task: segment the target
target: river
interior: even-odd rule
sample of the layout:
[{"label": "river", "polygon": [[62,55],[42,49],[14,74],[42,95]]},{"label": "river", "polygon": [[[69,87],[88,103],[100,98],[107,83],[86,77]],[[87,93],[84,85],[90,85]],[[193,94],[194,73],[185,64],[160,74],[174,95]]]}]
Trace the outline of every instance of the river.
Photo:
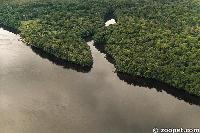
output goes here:
[{"label": "river", "polygon": [[66,67],[59,63],[50,59],[33,48],[27,46],[20,40],[20,36],[2,29],[0,29],[0,133],[151,133],[154,127],[187,128],[196,128],[200,126],[200,99],[196,97],[190,96],[185,92],[156,87],[146,84],[141,85],[137,82],[133,82],[134,84],[122,79],[115,71],[114,65],[107,61],[104,54],[99,52],[93,45],[92,41],[87,43],[91,48],[94,60],[93,68],[90,71],[84,72],[69,66]]}]

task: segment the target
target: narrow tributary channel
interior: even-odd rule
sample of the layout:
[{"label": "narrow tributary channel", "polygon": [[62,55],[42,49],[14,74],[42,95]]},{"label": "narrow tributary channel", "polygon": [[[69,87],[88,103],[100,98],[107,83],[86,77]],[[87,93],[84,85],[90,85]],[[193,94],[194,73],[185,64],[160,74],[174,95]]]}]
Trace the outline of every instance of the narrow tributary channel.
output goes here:
[{"label": "narrow tributary channel", "polygon": [[172,128],[185,127],[190,128],[199,127],[200,119],[200,108],[198,104],[189,103],[185,100],[180,100],[173,95],[169,94],[165,91],[158,92],[155,88],[141,87],[137,85],[130,85],[120,79],[115,72],[114,66],[105,59],[105,55],[101,53],[93,46],[93,42],[88,42],[91,48],[94,61],[93,69],[86,73],[79,72],[70,68],[66,68],[36,54],[32,49],[21,42],[19,36],[7,31],[0,29],[0,133],[151,133],[154,127],[174,127]]}]

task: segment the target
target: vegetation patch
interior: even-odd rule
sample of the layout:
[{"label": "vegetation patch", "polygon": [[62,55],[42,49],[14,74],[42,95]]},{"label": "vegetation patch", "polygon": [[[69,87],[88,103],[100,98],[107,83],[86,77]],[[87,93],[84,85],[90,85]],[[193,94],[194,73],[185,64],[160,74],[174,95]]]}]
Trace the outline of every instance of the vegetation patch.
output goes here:
[{"label": "vegetation patch", "polygon": [[[83,66],[91,66],[93,61],[89,47],[86,43],[85,38],[92,37],[98,45],[105,45],[105,50],[115,61],[115,65],[118,72],[127,73],[131,75],[144,77],[159,80],[177,88],[183,89],[192,94],[200,96],[200,2],[197,0],[100,0],[65,0],[59,1],[57,0],[45,1],[36,0],[38,1],[11,0],[7,1],[1,0],[0,11],[0,24],[9,27],[19,30],[21,35],[26,43],[30,44],[42,49],[47,52],[52,54],[59,58],[67,60]],[[112,18],[112,16],[117,20],[117,24],[105,27],[105,20]]]},{"label": "vegetation patch", "polygon": [[183,89],[192,94],[200,96],[200,24],[200,4],[198,1],[188,0],[148,0],[146,1],[140,0],[138,1],[122,1],[116,4],[115,16],[117,16],[117,24],[107,27],[102,28],[95,36],[95,40],[98,45],[103,44],[105,45],[105,51],[114,58],[116,67],[118,72],[127,73],[134,76],[139,76],[158,80],[167,83],[172,86],[178,88]]},{"label": "vegetation patch", "polygon": [[94,1],[86,1],[80,0],[76,1],[60,1],[56,0],[50,1],[22,1],[18,3],[14,0],[7,1],[9,2],[3,1],[1,2],[0,11],[0,25],[13,28],[20,32],[20,34],[23,39],[27,44],[35,46],[42,49],[47,52],[54,55],[59,58],[64,59],[68,61],[73,62],[82,66],[92,66],[92,57],[91,52],[89,47],[86,43],[85,38],[93,36],[95,32],[95,30],[105,25],[103,16],[107,10],[106,3],[102,4],[102,2]]}]

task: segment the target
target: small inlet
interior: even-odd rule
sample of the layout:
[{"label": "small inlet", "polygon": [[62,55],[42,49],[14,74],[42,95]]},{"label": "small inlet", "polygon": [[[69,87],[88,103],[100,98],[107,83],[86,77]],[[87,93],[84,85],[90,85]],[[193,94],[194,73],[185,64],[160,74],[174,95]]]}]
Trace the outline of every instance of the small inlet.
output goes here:
[{"label": "small inlet", "polygon": [[108,20],[105,24],[106,27],[111,25],[116,24],[116,23],[115,19],[112,19]]}]

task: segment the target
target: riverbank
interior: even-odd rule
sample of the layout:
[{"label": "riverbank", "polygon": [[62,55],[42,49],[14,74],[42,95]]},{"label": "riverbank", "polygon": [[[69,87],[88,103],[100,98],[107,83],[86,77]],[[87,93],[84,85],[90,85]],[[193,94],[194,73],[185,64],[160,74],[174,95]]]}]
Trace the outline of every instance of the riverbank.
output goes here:
[{"label": "riverbank", "polygon": [[[47,1],[29,2],[21,5],[3,3],[0,7],[0,24],[9,26],[19,30],[21,36],[26,43],[39,48],[57,57],[80,65],[84,67],[91,67],[93,63],[91,52],[89,47],[86,43],[85,38],[92,37],[99,44],[105,44],[105,51],[114,58],[116,68],[118,72],[126,73],[135,76],[139,76],[147,78],[159,80],[172,86],[186,91],[200,97],[200,64],[199,60],[200,58],[198,45],[199,41],[198,37],[200,30],[199,29],[200,10],[199,3],[195,1],[184,0],[180,1],[139,1],[135,2],[129,1],[104,1],[88,0],[86,1],[78,0],[73,2],[67,1],[58,2],[52,1]],[[113,15],[118,23],[105,28],[105,18],[111,18]]]},{"label": "riverbank", "polygon": [[[130,85],[119,79],[115,72],[115,67],[105,59],[105,55],[101,53],[94,47],[92,42],[88,42],[94,61],[93,67],[89,73],[83,73],[78,71],[58,64],[48,59],[48,55],[41,50],[41,57],[38,52],[34,52],[20,40],[20,36],[1,29],[0,34],[0,87],[1,91],[0,96],[0,133],[67,133],[65,132],[74,133],[133,133],[131,132],[147,133],[151,132],[155,125],[159,127],[190,127],[195,128],[199,126],[200,120],[199,116],[200,102],[199,98],[195,98],[187,93],[183,95],[175,89],[173,93],[165,91],[166,87],[158,88],[154,86],[144,85],[145,81],[140,79],[134,81],[142,82],[144,84],[135,83],[134,85]],[[157,81],[155,84],[159,85]],[[174,90],[170,88],[168,90]]]}]

